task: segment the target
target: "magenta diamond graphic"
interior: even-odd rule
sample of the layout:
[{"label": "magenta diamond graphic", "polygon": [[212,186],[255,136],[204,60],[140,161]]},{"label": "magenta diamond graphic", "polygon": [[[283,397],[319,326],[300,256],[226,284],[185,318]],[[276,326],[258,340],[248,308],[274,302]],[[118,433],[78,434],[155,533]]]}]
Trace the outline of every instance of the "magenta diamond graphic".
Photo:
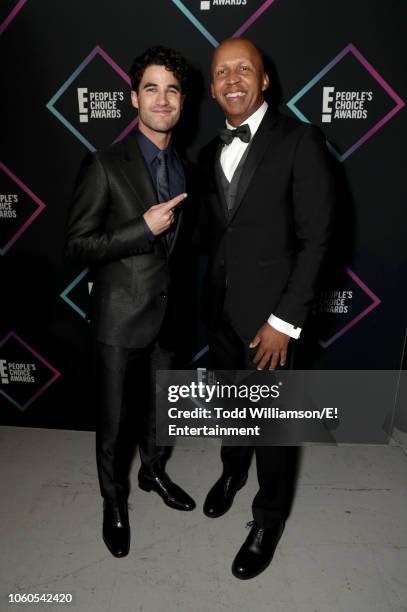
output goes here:
[{"label": "magenta diamond graphic", "polygon": [[60,374],[53,366],[14,332],[10,331],[0,342],[0,393],[19,410],[23,411],[29,406],[52,384],[59,378]]},{"label": "magenta diamond graphic", "polygon": [[368,298],[369,303],[365,306],[353,317],[335,333],[332,336],[325,340],[320,340],[320,345],[324,348],[328,348],[333,343],[349,331],[381,303],[381,301],[367,285],[361,280],[359,276],[348,267],[345,267],[345,272],[360,290],[364,296]]},{"label": "magenta diamond graphic", "polygon": [[4,163],[0,162],[0,169],[5,175],[2,182],[3,184],[0,195],[0,254],[4,255],[21,236],[45,208],[45,204],[7,167]]},{"label": "magenta diamond graphic", "polygon": [[[290,99],[287,105],[298,118],[307,123],[319,124],[328,138],[328,146],[337,159],[342,162],[374,135],[404,107],[405,103],[385,80],[354,45],[350,43],[323,68]],[[363,103],[364,110],[359,110],[360,116],[356,112],[343,121],[345,111],[338,112],[339,120],[333,115],[331,105],[336,104],[345,110],[351,102],[346,97],[335,101],[335,93],[360,96],[367,95],[367,101],[355,99],[354,108]],[[325,103],[322,105],[324,89],[325,93]],[[328,108],[323,107],[327,104]]]},{"label": "magenta diamond graphic", "polygon": [[[96,46],[74,71],[53,96],[46,106],[62,124],[92,152],[99,148],[121,140],[133,129],[137,122],[134,112],[129,103],[125,106],[128,98],[127,91],[131,85],[130,78],[123,70],[100,46]],[[100,119],[92,129],[92,120],[87,113],[77,109],[79,104],[98,105],[98,109],[93,116]],[[115,115],[106,110],[108,104],[113,104],[115,108],[121,102],[121,108],[115,111]],[[104,100],[103,95],[109,96],[110,93],[120,94],[120,98]],[[113,91],[123,87],[123,80],[125,83],[126,95],[121,91]],[[92,95],[102,97],[102,99],[90,100]],[[102,141],[95,143],[99,133]],[[112,70],[106,72],[106,65]]]}]

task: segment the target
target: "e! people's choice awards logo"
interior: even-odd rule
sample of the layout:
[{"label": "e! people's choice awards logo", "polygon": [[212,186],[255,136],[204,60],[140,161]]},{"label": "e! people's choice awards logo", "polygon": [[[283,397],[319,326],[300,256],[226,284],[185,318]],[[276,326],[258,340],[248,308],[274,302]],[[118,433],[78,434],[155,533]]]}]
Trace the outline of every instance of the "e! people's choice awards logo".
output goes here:
[{"label": "e! people's choice awards logo", "polygon": [[4,163],[0,162],[0,255],[5,255],[12,246],[27,229],[46,206]]},{"label": "e! people's choice awards logo", "polygon": [[247,0],[200,0],[200,10],[202,11],[211,9],[211,7],[222,7],[226,6],[230,7],[243,6],[247,5]]},{"label": "e! people's choice awards logo", "polygon": [[119,104],[124,101],[124,91],[91,91],[86,87],[77,87],[79,114],[79,121],[82,123],[87,123],[91,120],[96,119],[116,119],[122,117],[122,111]]},{"label": "e! people's choice awards logo", "polygon": [[214,47],[218,46],[219,42],[227,37],[243,35],[273,3],[276,0],[172,0],[173,3],[192,24]]},{"label": "e! people's choice awards logo", "polygon": [[16,207],[19,201],[18,195],[14,193],[2,193],[0,196],[0,219],[13,219],[17,218],[17,214]]},{"label": "e! people's choice awards logo", "polygon": [[351,329],[382,302],[367,285],[349,268],[345,268],[344,273],[340,286],[326,288],[319,293],[318,300],[313,309],[313,313],[318,316],[318,328],[320,332],[320,343],[323,348],[327,348]]},{"label": "e! people's choice awards logo", "polygon": [[405,104],[392,88],[367,60],[353,44],[349,44],[296,94],[288,103],[288,107],[303,121],[321,126],[327,138],[330,150],[342,162],[383,127]]},{"label": "e! people's choice awards logo", "polygon": [[16,407],[23,411],[37,399],[60,375],[58,371],[14,332],[9,332],[0,342],[0,394]]},{"label": "e! people's choice awards logo", "polygon": [[128,134],[137,122],[135,111],[130,102],[130,80],[128,76],[104,50],[97,46],[82,62],[58,90],[46,106],[90,151],[101,148],[118,141]]},{"label": "e! people's choice awards logo", "polygon": [[373,91],[342,91],[338,90],[334,87],[323,87],[322,94],[322,123],[331,123],[333,118],[334,120],[353,119],[368,119],[370,107],[369,103],[373,101]]}]

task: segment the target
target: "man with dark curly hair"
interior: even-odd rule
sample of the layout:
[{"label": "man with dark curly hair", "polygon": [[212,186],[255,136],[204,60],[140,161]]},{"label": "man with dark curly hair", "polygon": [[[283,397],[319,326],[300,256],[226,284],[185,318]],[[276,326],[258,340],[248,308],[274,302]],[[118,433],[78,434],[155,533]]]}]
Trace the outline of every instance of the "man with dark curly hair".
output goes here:
[{"label": "man with dark curly hair", "polygon": [[173,267],[179,249],[183,213],[181,204],[189,191],[184,165],[172,145],[172,132],[180,117],[184,101],[188,70],[186,62],[178,52],[157,45],[136,58],[130,71],[132,88],[131,103],[138,111],[138,127],[126,138],[104,150],[87,155],[80,170],[67,223],[66,252],[71,259],[93,267],[94,281],[91,299],[90,319],[95,343],[98,422],[96,436],[96,451],[99,482],[104,504],[103,537],[110,552],[118,558],[129,554],[130,532],[128,514],[129,472],[135,438],[139,445],[141,466],[138,476],[140,489],[158,493],[166,504],[174,509],[188,511],[196,507],[193,499],[169,478],[165,470],[165,448],[157,446],[155,438],[154,377],[156,369],[172,369],[175,343]]}]

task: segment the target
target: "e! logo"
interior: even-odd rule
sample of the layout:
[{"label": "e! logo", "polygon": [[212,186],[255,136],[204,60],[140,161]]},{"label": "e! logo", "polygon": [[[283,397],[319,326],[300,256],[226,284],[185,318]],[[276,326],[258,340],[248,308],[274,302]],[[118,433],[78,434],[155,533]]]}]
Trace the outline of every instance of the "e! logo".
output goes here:
[{"label": "e! logo", "polygon": [[334,87],[323,87],[323,91],[322,118],[322,123],[331,123],[332,117],[332,108],[329,104],[333,102],[333,93],[335,89]]},{"label": "e! logo", "polygon": [[78,95],[79,115],[79,120],[81,123],[84,122],[88,122],[88,109],[86,105],[88,101],[87,92],[88,94],[88,88],[78,88],[77,91]]},{"label": "e! logo", "polygon": [[1,382],[4,384],[9,384],[8,372],[7,365],[7,361],[3,359],[0,359],[0,374]]}]

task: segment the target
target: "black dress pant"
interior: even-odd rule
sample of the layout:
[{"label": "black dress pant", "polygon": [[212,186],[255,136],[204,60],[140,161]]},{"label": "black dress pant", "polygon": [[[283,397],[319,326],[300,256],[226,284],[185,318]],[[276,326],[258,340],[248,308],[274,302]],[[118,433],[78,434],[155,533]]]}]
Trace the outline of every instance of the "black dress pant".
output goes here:
[{"label": "black dress pant", "polygon": [[108,345],[100,342],[95,343],[95,359],[96,367],[95,378],[98,407],[98,420],[96,434],[96,455],[100,489],[103,497],[112,501],[127,499],[129,492],[129,473],[137,443],[142,464],[147,471],[160,470],[167,448],[156,446],[155,391],[155,371],[159,369],[172,369],[174,360],[174,352],[164,346],[159,337],[146,348],[126,348]]},{"label": "black dress pant", "polygon": [[[224,474],[244,475],[248,470],[254,453],[255,455],[259,489],[253,501],[252,507],[254,520],[263,527],[271,526],[275,521],[285,520],[288,516],[294,493],[294,486],[298,453],[298,448],[289,446],[231,446],[221,445],[221,456]],[[257,350],[249,349],[250,338],[245,343],[237,334],[225,314],[219,328],[209,334],[209,342],[212,365],[219,370],[234,370],[257,369],[252,360]],[[286,366],[289,367],[291,360],[289,353]]]}]

